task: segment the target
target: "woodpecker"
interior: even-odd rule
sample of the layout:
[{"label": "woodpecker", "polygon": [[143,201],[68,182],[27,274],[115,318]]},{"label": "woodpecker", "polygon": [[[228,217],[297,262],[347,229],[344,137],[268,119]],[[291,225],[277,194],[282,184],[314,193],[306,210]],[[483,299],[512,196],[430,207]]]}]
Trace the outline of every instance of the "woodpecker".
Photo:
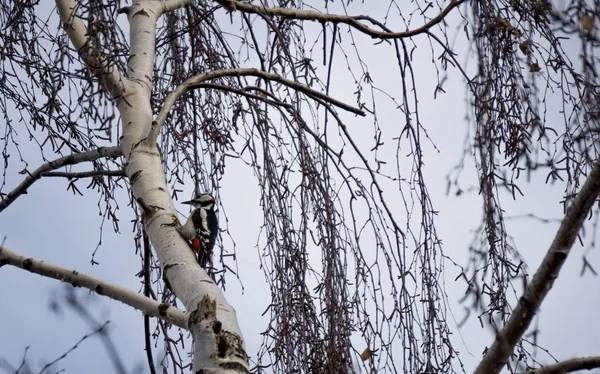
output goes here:
[{"label": "woodpecker", "polygon": [[192,200],[182,203],[192,205],[193,209],[186,223],[182,226],[180,231],[183,237],[192,242],[192,247],[197,256],[197,261],[203,269],[207,270],[207,264],[212,262],[212,254],[218,232],[218,223],[217,216],[214,210],[216,202],[213,196],[205,193],[198,196]]}]

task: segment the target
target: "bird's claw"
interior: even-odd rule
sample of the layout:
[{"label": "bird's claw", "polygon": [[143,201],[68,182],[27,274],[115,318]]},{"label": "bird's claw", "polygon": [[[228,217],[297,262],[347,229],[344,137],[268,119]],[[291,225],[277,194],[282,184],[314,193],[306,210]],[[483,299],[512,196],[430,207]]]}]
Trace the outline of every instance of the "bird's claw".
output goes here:
[{"label": "bird's claw", "polygon": [[164,223],[160,226],[166,226],[175,227],[180,233],[181,224],[177,216],[175,215],[171,215],[172,222],[170,223]]},{"label": "bird's claw", "polygon": [[181,230],[182,230],[182,226],[177,216],[176,215],[172,215],[171,218],[172,218],[172,222],[170,223],[164,223],[160,226],[165,226],[174,227],[179,234],[183,239],[187,241],[187,239],[183,234]]}]

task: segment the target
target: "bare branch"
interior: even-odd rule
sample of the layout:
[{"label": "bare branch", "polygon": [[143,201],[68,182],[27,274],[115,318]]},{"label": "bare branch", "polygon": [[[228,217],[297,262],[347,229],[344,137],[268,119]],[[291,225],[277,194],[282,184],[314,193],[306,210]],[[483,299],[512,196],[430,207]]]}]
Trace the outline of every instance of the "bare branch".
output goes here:
[{"label": "bare branch", "polygon": [[150,144],[155,144],[160,128],[166,119],[171,108],[178,99],[192,89],[201,87],[201,84],[205,81],[228,76],[254,76],[262,78],[266,80],[275,81],[314,98],[323,100],[343,109],[365,117],[364,111],[341,102],[323,93],[319,92],[299,83],[288,79],[273,73],[263,71],[251,68],[240,68],[238,69],[232,69],[218,70],[194,76],[184,82],[168,95],[163,106],[156,119],[153,123],[147,141]]},{"label": "bare branch", "polygon": [[564,263],[589,211],[600,193],[600,158],[595,164],[590,174],[570,206],[541,265],[536,272],[511,316],[505,325],[498,333],[494,342],[476,369],[475,374],[486,374],[499,373],[509,358],[516,344],[530,324],[533,317],[558,276],[561,268]]},{"label": "bare branch", "polygon": [[[282,106],[289,107],[290,105],[274,99],[276,98],[269,99],[268,97],[272,97],[269,92],[259,87],[255,86],[247,86],[241,89],[223,85],[208,83],[198,84],[195,88],[205,88],[216,89],[237,94],[242,96],[263,102],[273,106]],[[256,91],[261,94],[252,94],[251,91]]]},{"label": "bare branch", "polygon": [[237,10],[247,13],[280,17],[286,19],[296,19],[323,22],[338,23],[346,24],[374,38],[387,39],[395,39],[411,37],[426,32],[432,27],[442,21],[451,10],[462,4],[466,0],[453,0],[443,9],[441,13],[419,28],[402,32],[390,32],[374,30],[359,21],[364,20],[374,23],[370,17],[366,16],[349,16],[329,14],[306,10],[276,7],[270,8],[259,7],[254,5],[233,0],[214,0],[218,3],[230,11]]},{"label": "bare branch", "polygon": [[99,176],[104,176],[123,177],[127,174],[122,170],[93,170],[95,171],[77,172],[46,172],[41,174],[42,177],[64,177],[69,179],[80,178],[85,178]]},{"label": "bare branch", "polygon": [[90,70],[96,77],[102,81],[113,97],[120,96],[123,92],[123,84],[124,78],[121,73],[104,58],[94,39],[88,37],[88,32],[77,11],[77,5],[75,0],[56,0],[57,7],[61,18],[61,22],[69,37],[73,45],[77,50],[79,55]]},{"label": "bare branch", "polygon": [[600,367],[600,356],[595,356],[593,357],[587,357],[577,358],[557,363],[552,365],[548,365],[544,367],[538,369],[525,372],[524,374],[561,374],[570,372],[575,371],[584,370],[588,370]]},{"label": "bare branch", "polygon": [[0,266],[7,264],[44,276],[62,281],[77,286],[84,287],[101,295],[106,296],[130,306],[141,311],[146,314],[162,319],[176,326],[187,329],[187,324],[188,318],[187,314],[170,305],[158,302],[128,289],[106,281],[97,277],[31,258],[26,257],[10,250],[6,247],[0,246]]},{"label": "bare branch", "polygon": [[34,182],[42,177],[44,173],[61,167],[67,165],[72,165],[88,161],[92,161],[101,158],[116,158],[122,156],[122,151],[120,147],[116,146],[117,147],[103,147],[87,152],[78,153],[59,158],[53,161],[47,162],[39,167],[14,189],[4,196],[0,196],[0,213],[21,195],[27,193],[27,190]]}]

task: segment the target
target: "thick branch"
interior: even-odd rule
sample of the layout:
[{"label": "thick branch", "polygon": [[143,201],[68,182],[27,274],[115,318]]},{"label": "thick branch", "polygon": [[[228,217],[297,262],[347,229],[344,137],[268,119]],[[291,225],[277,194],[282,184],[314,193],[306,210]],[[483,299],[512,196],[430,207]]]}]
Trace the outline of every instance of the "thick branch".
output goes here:
[{"label": "thick branch", "polygon": [[163,14],[172,11],[184,6],[188,5],[192,3],[192,0],[167,0],[165,1],[161,1],[160,3],[161,7],[159,16],[161,14]]},{"label": "thick branch", "polygon": [[77,5],[75,0],[56,0],[56,4],[60,15],[61,22],[69,37],[74,47],[86,65],[95,76],[101,80],[113,97],[120,96],[123,92],[123,77],[114,66],[110,65],[108,61],[104,58],[102,52],[94,39],[88,38],[88,33],[86,28],[77,12]]},{"label": "thick branch", "polygon": [[443,9],[441,13],[419,28],[402,32],[389,32],[376,30],[371,28],[360,22],[362,20],[366,20],[372,22],[370,17],[366,16],[349,16],[328,14],[307,10],[275,7],[269,8],[259,7],[251,4],[233,0],[214,0],[218,3],[230,11],[237,10],[247,13],[280,17],[286,19],[294,19],[346,24],[374,38],[387,39],[393,39],[411,37],[427,31],[432,27],[439,23],[449,14],[451,10],[462,4],[466,0],[453,0]]},{"label": "thick branch", "polygon": [[78,153],[63,157],[57,159],[46,163],[37,168],[34,172],[29,174],[29,176],[14,189],[5,196],[0,196],[0,213],[21,195],[27,193],[27,189],[37,180],[41,178],[44,173],[54,170],[63,166],[77,164],[82,162],[91,161],[101,158],[116,158],[121,156],[122,152],[120,147],[101,147],[97,149],[87,152]]},{"label": "thick branch", "polygon": [[476,369],[475,374],[490,374],[499,373],[508,360],[516,344],[528,327],[533,317],[551,288],[554,282],[558,278],[560,270],[566,259],[582,225],[589,211],[600,193],[600,158],[595,164],[588,178],[567,210],[566,214],[545,257],[506,324],[498,333],[494,342]]},{"label": "thick branch", "polygon": [[188,328],[188,315],[174,307],[167,304],[163,304],[128,289],[111,283],[91,275],[81,273],[77,271],[23,256],[4,247],[0,246],[0,266],[7,264],[44,276],[72,284],[74,286],[84,287],[101,295],[109,297],[139,310],[148,315],[160,318],[176,326],[186,329]]},{"label": "thick branch", "polygon": [[525,372],[525,374],[561,374],[570,372],[574,371],[585,370],[590,370],[596,368],[600,368],[600,356],[593,357],[587,357],[577,358],[561,362],[543,367],[538,369]]},{"label": "thick branch", "polygon": [[276,74],[251,68],[232,69],[218,70],[202,74],[189,78],[168,95],[162,108],[153,124],[147,139],[148,144],[155,144],[160,128],[166,119],[171,108],[178,99],[192,89],[201,87],[203,82],[214,79],[229,76],[253,76],[280,83],[293,89],[309,96],[323,100],[343,109],[365,117],[364,111],[341,102],[323,93],[319,92],[299,83],[280,76]]}]

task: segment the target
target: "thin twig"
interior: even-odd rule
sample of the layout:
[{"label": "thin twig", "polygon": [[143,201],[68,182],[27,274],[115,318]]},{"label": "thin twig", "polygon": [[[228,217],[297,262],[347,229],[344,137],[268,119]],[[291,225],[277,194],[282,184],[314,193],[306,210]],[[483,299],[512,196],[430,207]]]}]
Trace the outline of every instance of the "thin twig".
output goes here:
[{"label": "thin twig", "polygon": [[123,358],[110,335],[109,331],[105,328],[109,321],[105,322],[104,324],[100,324],[92,314],[80,301],[74,288],[67,288],[65,292],[65,300],[68,306],[85,322],[93,329],[98,329],[100,337],[110,361],[113,365],[115,374],[126,374],[127,371],[123,362]]},{"label": "thin twig", "polygon": [[[144,228],[143,231],[144,257],[143,267],[144,287],[144,295],[149,298],[152,290],[151,287],[150,267],[151,259],[151,249],[150,240]],[[146,313],[144,316],[144,335],[146,355],[149,368],[151,374],[156,374],[156,371],[153,358],[151,341],[150,322],[150,317]]]},{"label": "thin twig", "polygon": [[40,371],[42,374],[46,369],[50,368],[61,360],[65,359],[70,353],[79,347],[81,343],[82,343],[87,339],[94,336],[94,335],[99,334],[104,330],[110,321],[106,321],[105,323],[95,328],[95,330],[88,334],[86,334],[81,338],[70,348],[60,356],[54,360],[46,364]]}]

